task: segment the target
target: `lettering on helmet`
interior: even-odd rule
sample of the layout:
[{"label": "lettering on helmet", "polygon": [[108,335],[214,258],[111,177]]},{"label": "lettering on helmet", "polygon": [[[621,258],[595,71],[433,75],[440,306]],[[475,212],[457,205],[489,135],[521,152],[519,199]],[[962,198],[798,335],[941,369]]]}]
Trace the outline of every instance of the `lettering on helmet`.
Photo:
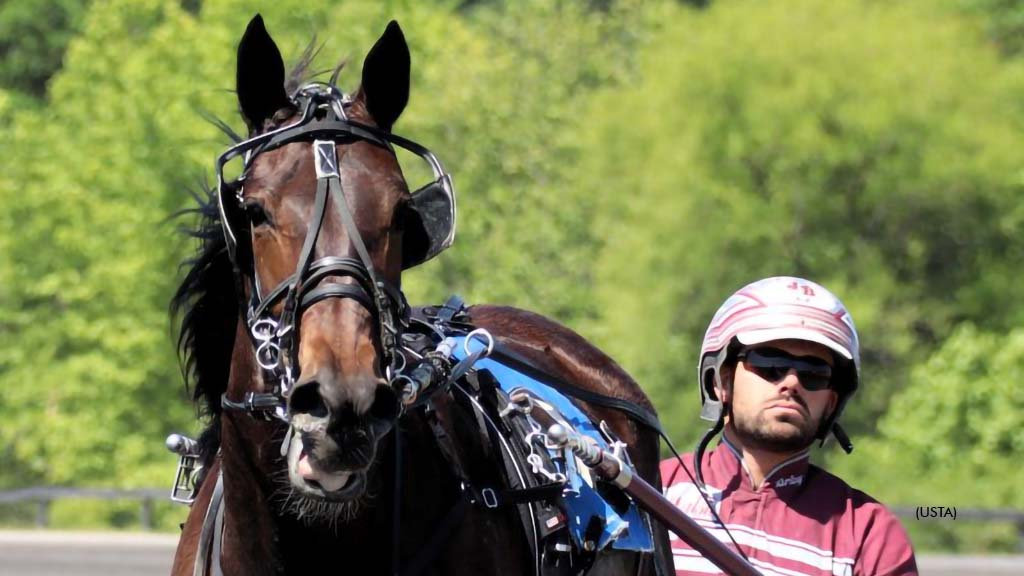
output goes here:
[{"label": "lettering on helmet", "polygon": [[789,486],[797,486],[802,485],[804,479],[804,475],[792,475],[788,477],[780,479],[774,484],[775,488],[781,488]]},{"label": "lettering on helmet", "polygon": [[797,290],[802,291],[804,296],[815,296],[815,291],[811,286],[793,281],[788,284],[787,287],[792,290]]}]

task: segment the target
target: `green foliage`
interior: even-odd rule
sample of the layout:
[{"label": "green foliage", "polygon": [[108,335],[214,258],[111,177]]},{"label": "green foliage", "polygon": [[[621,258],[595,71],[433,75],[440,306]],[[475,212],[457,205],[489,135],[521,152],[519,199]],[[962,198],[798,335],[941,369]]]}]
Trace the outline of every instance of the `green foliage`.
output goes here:
[{"label": "green foliage", "polygon": [[45,92],[47,80],[60,68],[65,48],[78,31],[83,16],[89,4],[89,0],[5,0],[0,6],[0,53],[3,57],[0,61],[0,86],[40,98]]},{"label": "green foliage", "polygon": [[[402,21],[413,51],[413,97],[398,130],[431,146],[455,172],[464,203],[460,247],[405,281],[413,297],[441,298],[455,288],[478,300],[503,299],[552,312],[581,309],[582,290],[568,274],[559,289],[543,281],[578,256],[574,237],[587,227],[562,206],[554,181],[568,153],[559,150],[556,136],[573,116],[573,93],[613,81],[622,57],[607,41],[612,34],[628,45],[626,12],[590,14],[573,3],[554,8],[543,2],[479,8],[461,21],[447,7],[418,3],[346,2],[343,6],[312,6],[297,0],[252,6],[242,1],[206,2],[197,15],[171,0],[107,0],[94,3],[78,37],[69,47],[63,70],[53,79],[46,108],[14,110],[0,99],[0,114],[11,126],[1,137],[9,153],[2,158],[3,248],[4,297],[0,301],[0,406],[9,417],[0,433],[3,483],[158,485],[168,481],[174,462],[161,445],[169,431],[196,428],[180,382],[165,305],[178,278],[174,268],[193,248],[168,215],[193,203],[186,190],[210,171],[211,161],[226,145],[225,138],[202,120],[197,110],[209,110],[241,129],[232,92],[235,46],[254,10],[260,9],[288,60],[295,60],[317,30],[327,31],[315,69],[331,70],[340,55],[352,59],[341,80],[351,90],[358,84],[359,62],[391,17]],[[537,234],[521,234],[525,222],[532,222]]]},{"label": "green foliage", "polygon": [[[699,339],[710,316],[726,295],[750,280],[773,274],[798,274],[819,280],[842,297],[858,322],[864,348],[864,387],[847,411],[858,452],[829,462],[845,478],[881,498],[906,505],[1022,506],[1014,464],[1022,451],[1020,370],[1024,363],[1024,311],[1017,282],[1024,260],[1024,168],[1024,72],[1017,58],[1017,5],[997,0],[886,3],[851,0],[712,3],[701,11],[670,1],[349,1],[342,3],[143,0],[46,0],[48,22],[38,4],[14,0],[0,6],[0,204],[0,453],[0,488],[42,484],[158,486],[169,482],[174,460],[161,446],[166,433],[199,428],[181,385],[166,308],[182,261],[194,248],[168,216],[193,203],[186,191],[211,174],[212,161],[228,142],[198,114],[207,110],[241,131],[233,89],[235,47],[253,13],[260,10],[289,63],[319,34],[315,70],[329,70],[346,57],[340,84],[354,91],[363,56],[390,18],[399,19],[412,49],[412,95],[395,131],[431,147],[452,171],[459,193],[459,235],[454,249],[403,278],[413,302],[437,301],[456,291],[472,302],[510,303],[551,315],[595,339],[642,381],[676,440],[693,441],[700,426],[694,376]],[[911,534],[927,548],[1007,549],[1013,528],[997,525],[965,530],[911,523]],[[71,502],[54,507],[54,520],[64,526],[133,525],[136,505]],[[157,508],[157,521],[166,528],[180,521],[180,509]],[[31,512],[18,509],[0,519],[31,520]]]},{"label": "green foliage", "polygon": [[[161,193],[181,161],[174,138],[160,137],[177,120],[195,115],[168,86],[159,84],[168,65],[165,53],[189,51],[158,31],[161,20],[185,20],[175,4],[151,2],[96,2],[85,25],[83,36],[69,47],[66,69],[51,84],[52,105],[38,111],[26,110],[14,117],[10,137],[12,153],[4,158],[3,170],[12,185],[3,185],[4,229],[12,231],[5,254],[11,258],[10,278],[3,283],[11,295],[0,301],[8,328],[0,336],[5,351],[0,370],[5,385],[2,403],[10,418],[2,431],[4,445],[11,445],[20,472],[53,484],[133,484],[158,482],[168,459],[149,445],[172,427],[186,424],[190,410],[181,401],[181,390],[166,385],[178,379],[165,309],[170,285],[167,278],[179,258],[173,249],[182,247],[166,217],[181,200]],[[154,53],[136,49],[142,38],[150,38]],[[188,73],[189,64],[182,58],[180,74]],[[156,94],[140,93],[143,86]]]},{"label": "green foliage", "polygon": [[1011,56],[1019,56],[1024,50],[1024,4],[1016,0],[955,0],[954,4],[966,12],[981,15],[986,19],[986,30],[990,38],[1004,54]]},{"label": "green foliage", "polygon": [[410,107],[398,128],[435,147],[453,173],[460,196],[457,248],[407,276],[405,282],[413,300],[441,300],[454,290],[470,301],[515,304],[566,320],[593,315],[591,269],[597,243],[589,225],[594,199],[594,191],[574,190],[565,170],[577,162],[579,145],[574,139],[582,96],[599,86],[620,84],[641,41],[636,32],[644,15],[630,2],[622,2],[609,12],[587,12],[580,3],[555,3],[533,0],[473,11],[470,23],[477,38],[470,52],[454,49],[448,42],[422,61],[421,73],[430,75],[415,83]]},{"label": "green foliage", "polygon": [[[915,497],[922,485],[946,483],[950,489],[972,476],[971,490],[943,490],[951,497],[950,505],[996,506],[1024,507],[1024,495],[1017,489],[1024,477],[1017,464],[1024,453],[1024,390],[1018,385],[1024,375],[1024,330],[1016,329],[1007,334],[981,332],[972,325],[964,325],[955,330],[937,352],[913,370],[909,386],[893,399],[890,411],[880,423],[881,437],[869,445],[874,453],[901,459],[905,473],[914,478],[913,489],[902,492],[904,501]],[[1002,481],[1007,477],[1018,480],[1009,484]]]},{"label": "green foliage", "polygon": [[601,191],[596,228],[606,244],[598,259],[596,290],[600,315],[592,331],[650,390],[676,433],[692,441],[700,427],[695,417],[699,403],[693,375],[701,335],[715,308],[735,289],[759,277],[791,273],[816,279],[843,297],[858,324],[864,348],[864,388],[846,412],[855,434],[868,432],[920,354],[963,318],[997,329],[1024,321],[1012,279],[1024,259],[1020,228],[1024,211],[1017,200],[1022,192],[1021,70],[1005,63],[959,20],[898,3],[826,2],[717,3],[705,11],[672,10],[660,19],[670,23],[644,54],[639,83],[595,97],[585,122],[587,146],[576,174],[582,189]]},{"label": "green foliage", "polygon": [[[1024,454],[1024,391],[1019,384],[1024,375],[1024,328],[1004,333],[984,332],[967,323],[954,330],[940,349],[913,369],[908,386],[894,397],[889,411],[879,424],[880,436],[861,445],[862,458],[836,459],[835,466],[849,475],[856,476],[870,493],[888,502],[914,506],[945,506],[1024,509],[1024,495],[1020,491],[1024,478],[1019,463]],[[910,529],[920,534],[919,546],[1014,550],[1016,543],[1011,525],[994,525],[971,532],[964,542],[952,535],[956,527],[940,523],[906,521]]]}]

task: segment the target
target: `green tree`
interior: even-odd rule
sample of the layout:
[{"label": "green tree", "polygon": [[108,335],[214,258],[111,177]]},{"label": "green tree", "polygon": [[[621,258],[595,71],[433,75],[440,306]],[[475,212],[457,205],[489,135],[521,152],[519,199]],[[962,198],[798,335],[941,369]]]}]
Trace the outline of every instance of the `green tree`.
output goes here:
[{"label": "green tree", "polygon": [[[954,329],[940,349],[913,368],[908,386],[894,397],[889,411],[879,424],[880,434],[860,447],[866,457],[837,460],[840,471],[861,478],[864,488],[887,502],[912,506],[944,506],[1024,509],[1024,495],[1020,490],[1024,480],[1019,463],[1024,454],[1024,389],[1019,385],[1024,375],[1024,330],[1017,328],[1007,333],[982,331],[969,323]],[[950,524],[907,520],[917,546],[1013,551],[1018,543],[1014,525],[987,524],[968,531]]]},{"label": "green tree", "polygon": [[831,2],[716,3],[703,12],[664,7],[665,31],[645,49],[637,83],[594,99],[585,126],[577,179],[584,190],[602,190],[595,233],[603,238],[595,289],[600,316],[590,329],[653,393],[674,433],[692,442],[698,430],[695,370],[700,337],[715,308],[734,290],[759,276],[800,274],[820,281],[842,297],[859,325],[863,345],[864,385],[844,418],[856,434],[868,433],[921,354],[937,346],[956,322],[967,319],[987,328],[1007,328],[1024,320],[1014,279],[1024,259],[1021,198],[1023,156],[1020,66],[1005,63],[969,25],[951,13],[937,13],[911,3],[885,4],[848,1]]},{"label": "green tree", "polygon": [[434,146],[453,173],[460,198],[458,239],[454,250],[408,275],[406,286],[413,301],[441,300],[454,290],[470,301],[515,304],[570,322],[595,315],[591,297],[592,265],[598,244],[590,226],[597,191],[574,188],[568,168],[578,162],[580,145],[575,136],[582,102],[598,87],[620,85],[627,77],[642,42],[648,15],[634,2],[619,2],[607,11],[588,11],[585,2],[554,3],[533,0],[482,7],[467,14],[470,28],[483,39],[466,58],[450,59],[450,46],[413,64],[430,78],[414,88],[409,109],[397,127]]},{"label": "green tree", "polygon": [[60,67],[66,46],[78,31],[88,6],[88,0],[6,0],[0,6],[0,86],[36,97],[44,96],[47,81]]},{"label": "green tree", "polygon": [[999,47],[1000,51],[1009,56],[1019,56],[1024,49],[1024,5],[1015,0],[954,0],[954,5],[968,13],[980,15],[985,19],[987,32],[992,41]]},{"label": "green tree", "polygon": [[39,109],[17,108],[0,97],[0,117],[8,128],[0,136],[6,154],[0,155],[0,274],[0,408],[8,416],[0,432],[3,483],[158,485],[168,481],[174,462],[161,445],[168,431],[197,429],[176,366],[166,304],[177,279],[176,266],[194,247],[167,217],[193,202],[186,191],[211,170],[213,157],[227,146],[226,138],[201,118],[198,110],[208,110],[240,129],[233,89],[235,47],[247,22],[259,8],[289,61],[297,58],[317,30],[324,45],[314,69],[331,69],[342,55],[354,63],[342,73],[342,85],[354,90],[362,56],[392,17],[402,22],[413,51],[413,93],[409,108],[395,129],[432,147],[455,173],[463,204],[458,248],[410,276],[405,285],[414,300],[438,299],[457,289],[475,300],[503,300],[559,313],[587,308],[575,275],[559,273],[582,255],[574,238],[588,229],[558,189],[559,170],[571,153],[561,136],[575,115],[576,93],[615,81],[630,53],[613,45],[634,46],[627,19],[616,13],[591,13],[573,2],[555,7],[539,0],[507,7],[482,7],[458,16],[447,4],[356,2],[319,6],[293,0],[253,5],[239,0],[204,2],[198,13],[170,0],[98,0],[92,4],[78,37],[69,44],[63,69],[49,82],[49,100]]}]

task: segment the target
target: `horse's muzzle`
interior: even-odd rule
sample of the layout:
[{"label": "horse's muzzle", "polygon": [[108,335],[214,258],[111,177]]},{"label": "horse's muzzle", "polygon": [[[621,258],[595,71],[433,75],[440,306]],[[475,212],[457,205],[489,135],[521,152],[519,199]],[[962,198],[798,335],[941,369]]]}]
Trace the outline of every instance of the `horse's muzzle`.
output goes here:
[{"label": "horse's muzzle", "polygon": [[377,385],[372,404],[364,414],[357,414],[352,404],[330,407],[318,392],[319,385],[308,383],[296,388],[289,402],[292,431],[286,451],[289,478],[293,486],[306,495],[331,500],[345,500],[357,498],[365,491],[366,476],[376,457],[378,443],[391,429],[400,413],[400,401],[397,394],[387,385]]}]

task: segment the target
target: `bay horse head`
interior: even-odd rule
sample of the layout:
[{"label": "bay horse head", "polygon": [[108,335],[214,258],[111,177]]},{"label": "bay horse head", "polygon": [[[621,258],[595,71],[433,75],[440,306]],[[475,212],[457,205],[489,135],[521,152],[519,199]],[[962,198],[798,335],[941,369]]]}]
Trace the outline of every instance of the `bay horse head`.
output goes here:
[{"label": "bay horse head", "polygon": [[[239,108],[249,130],[248,138],[222,154],[217,163],[220,218],[237,283],[249,302],[243,311],[255,359],[251,377],[231,378],[222,406],[284,421],[289,427],[280,448],[287,464],[290,499],[308,500],[330,517],[364,496],[379,444],[401,413],[402,405],[396,383],[405,363],[398,346],[409,309],[399,285],[402,270],[431,258],[453,242],[455,207],[450,178],[429,150],[390,132],[408,102],[410,54],[400,27],[392,21],[365,58],[360,89],[349,97],[330,84],[311,82],[288,94],[282,57],[259,16],[254,17],[239,44],[236,79]],[[435,180],[411,194],[395,154],[395,147],[410,151],[428,162]]]}]

